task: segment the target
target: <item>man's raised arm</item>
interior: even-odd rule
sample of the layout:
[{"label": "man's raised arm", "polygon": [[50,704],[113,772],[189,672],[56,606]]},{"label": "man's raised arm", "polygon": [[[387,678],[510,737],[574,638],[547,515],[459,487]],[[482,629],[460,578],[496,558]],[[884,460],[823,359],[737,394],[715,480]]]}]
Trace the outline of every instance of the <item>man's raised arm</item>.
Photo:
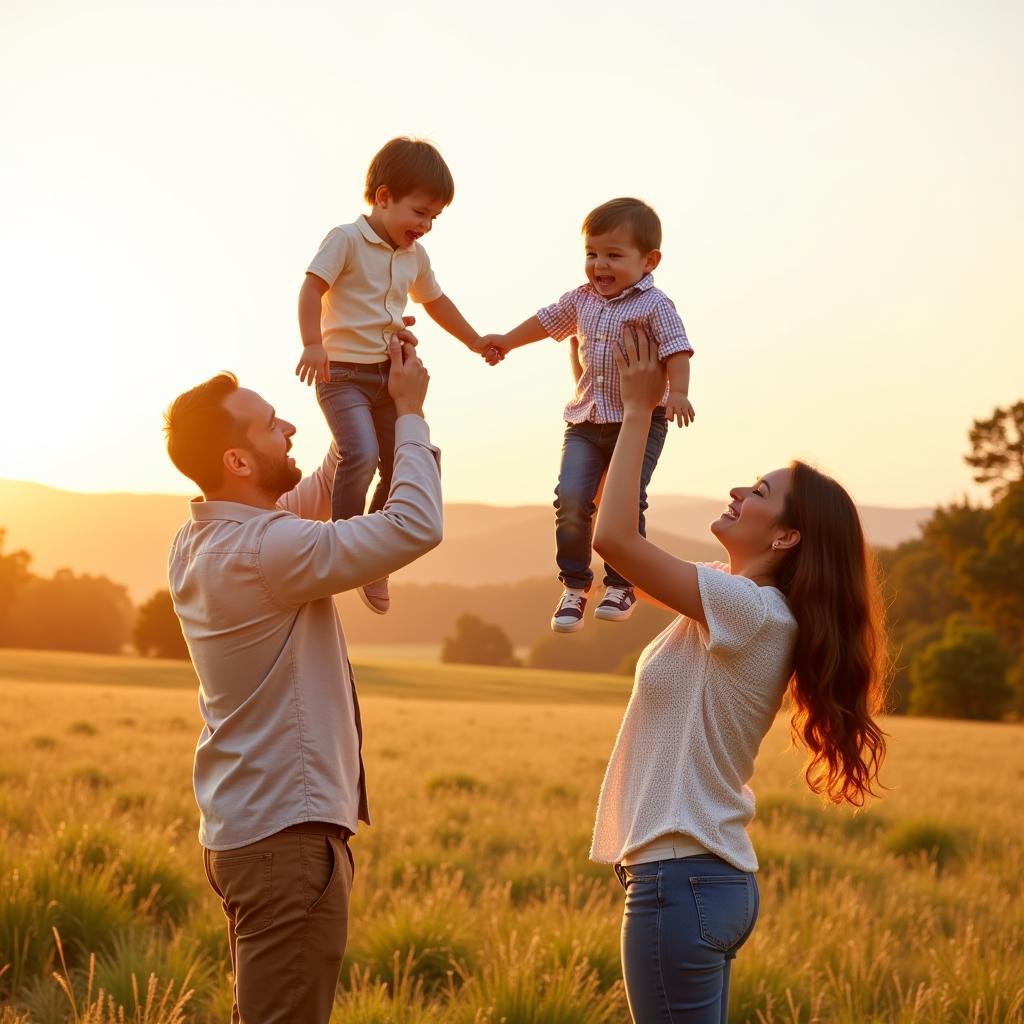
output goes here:
[{"label": "man's raised arm", "polygon": [[[431,446],[422,407],[430,377],[412,346],[392,339],[390,355],[392,360],[389,388],[396,405],[396,448],[391,490],[387,502],[381,512],[328,523],[282,515],[269,525],[260,548],[261,569],[271,593],[283,603],[296,605],[364,585],[415,560],[440,543],[442,536],[442,499],[437,448]],[[284,509],[304,516],[330,498],[328,469],[333,477],[330,454],[322,467],[281,500]]]}]

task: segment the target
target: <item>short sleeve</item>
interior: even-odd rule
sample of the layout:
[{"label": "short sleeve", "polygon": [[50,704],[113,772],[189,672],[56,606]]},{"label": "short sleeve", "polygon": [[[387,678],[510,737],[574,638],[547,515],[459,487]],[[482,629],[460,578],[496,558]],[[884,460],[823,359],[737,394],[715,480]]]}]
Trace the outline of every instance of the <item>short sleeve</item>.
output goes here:
[{"label": "short sleeve", "polygon": [[682,320],[671,300],[666,295],[655,306],[650,316],[651,327],[658,350],[659,358],[663,361],[672,355],[683,352],[692,353],[693,349],[688,339]]},{"label": "short sleeve", "polygon": [[577,300],[579,289],[575,289],[564,294],[554,303],[538,310],[536,315],[541,325],[551,338],[560,341],[578,332]]},{"label": "short sleeve", "polygon": [[431,302],[441,297],[443,292],[434,275],[426,250],[417,244],[417,254],[419,258],[419,269],[416,277],[409,288],[408,295],[411,300],[419,304]]},{"label": "short sleeve", "polygon": [[340,226],[331,230],[322,242],[307,271],[322,279],[328,286],[332,286],[346,267],[352,252],[352,240]]},{"label": "short sleeve", "polygon": [[707,624],[708,652],[733,656],[750,643],[763,627],[768,616],[767,596],[759,585],[747,577],[733,575],[707,564],[696,564],[698,585]]}]

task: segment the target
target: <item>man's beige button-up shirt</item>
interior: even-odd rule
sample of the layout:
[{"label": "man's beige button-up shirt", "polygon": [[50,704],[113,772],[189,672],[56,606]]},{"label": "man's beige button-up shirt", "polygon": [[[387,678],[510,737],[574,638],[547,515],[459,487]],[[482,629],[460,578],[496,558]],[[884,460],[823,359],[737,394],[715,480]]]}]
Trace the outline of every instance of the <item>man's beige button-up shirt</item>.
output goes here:
[{"label": "man's beige button-up shirt", "polygon": [[244,846],[299,822],[316,820],[340,824],[355,833],[358,820],[369,822],[363,777],[358,704],[348,662],[346,641],[332,595],[373,581],[408,564],[441,542],[442,500],[437,454],[423,418],[408,414],[397,419],[395,464],[389,500],[381,512],[330,523],[330,495],[337,455],[333,447],[320,469],[282,497],[274,511],[225,501],[192,501],[190,517],[174,539],[169,558],[170,590],[200,683],[199,705],[205,724],[195,751],[194,788],[201,815],[199,837],[204,848],[221,851]]}]

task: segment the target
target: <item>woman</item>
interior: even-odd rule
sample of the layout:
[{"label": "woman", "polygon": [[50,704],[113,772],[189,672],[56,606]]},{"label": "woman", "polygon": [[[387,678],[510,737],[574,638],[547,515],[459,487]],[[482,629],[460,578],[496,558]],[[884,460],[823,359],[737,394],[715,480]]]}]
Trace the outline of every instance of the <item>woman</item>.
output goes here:
[{"label": "woman", "polygon": [[885,751],[885,738],[873,717],[882,709],[886,679],[885,640],[881,606],[855,505],[840,485],[800,462],[767,474],[750,487],[733,488],[729,505],[710,528],[729,556],[729,566],[682,562],[640,536],[636,517],[641,466],[650,417],[662,394],[664,373],[645,334],[627,336],[617,354],[625,415],[608,473],[593,548],[635,585],[644,598],[681,615],[641,654],[632,693],[602,785],[591,858],[613,864],[626,893],[622,930],[622,961],[628,1000],[635,1024],[726,1024],[730,963],[751,932],[758,914],[757,861],[746,830],[755,807],[748,785],[758,748],[789,690],[793,711],[792,730],[808,750],[807,785],[835,802],[861,806],[873,791]]}]

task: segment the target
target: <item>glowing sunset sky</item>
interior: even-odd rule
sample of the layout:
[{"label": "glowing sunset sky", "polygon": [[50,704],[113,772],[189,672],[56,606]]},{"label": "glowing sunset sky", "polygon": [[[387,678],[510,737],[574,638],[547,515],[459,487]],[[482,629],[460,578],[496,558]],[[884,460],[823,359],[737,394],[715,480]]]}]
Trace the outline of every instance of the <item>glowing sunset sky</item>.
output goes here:
[{"label": "glowing sunset sky", "polygon": [[[425,242],[441,285],[481,332],[506,330],[583,280],[580,222],[591,206],[622,193],[645,197],[662,215],[665,254],[655,281],[676,301],[697,352],[692,367],[696,427],[671,434],[652,492],[716,495],[798,455],[840,476],[859,501],[908,505],[948,501],[970,488],[962,456],[971,419],[1024,396],[1024,194],[1023,188],[1024,7],[1014,2],[539,4],[369,4],[8,3],[0,11],[0,381],[3,423],[0,475],[82,490],[188,491],[162,449],[161,412],[175,394],[223,368],[233,369],[297,425],[296,455],[306,469],[318,462],[329,437],[314,396],[291,375],[300,345],[294,305],[305,268],[327,230],[362,213],[361,184],[372,153],[396,133],[428,136],[440,147],[455,174],[457,197]],[[421,351],[433,377],[427,415],[444,454],[447,498],[505,503],[548,501],[554,485],[570,381],[566,349],[551,341],[531,346],[492,370],[420,315]]]}]

